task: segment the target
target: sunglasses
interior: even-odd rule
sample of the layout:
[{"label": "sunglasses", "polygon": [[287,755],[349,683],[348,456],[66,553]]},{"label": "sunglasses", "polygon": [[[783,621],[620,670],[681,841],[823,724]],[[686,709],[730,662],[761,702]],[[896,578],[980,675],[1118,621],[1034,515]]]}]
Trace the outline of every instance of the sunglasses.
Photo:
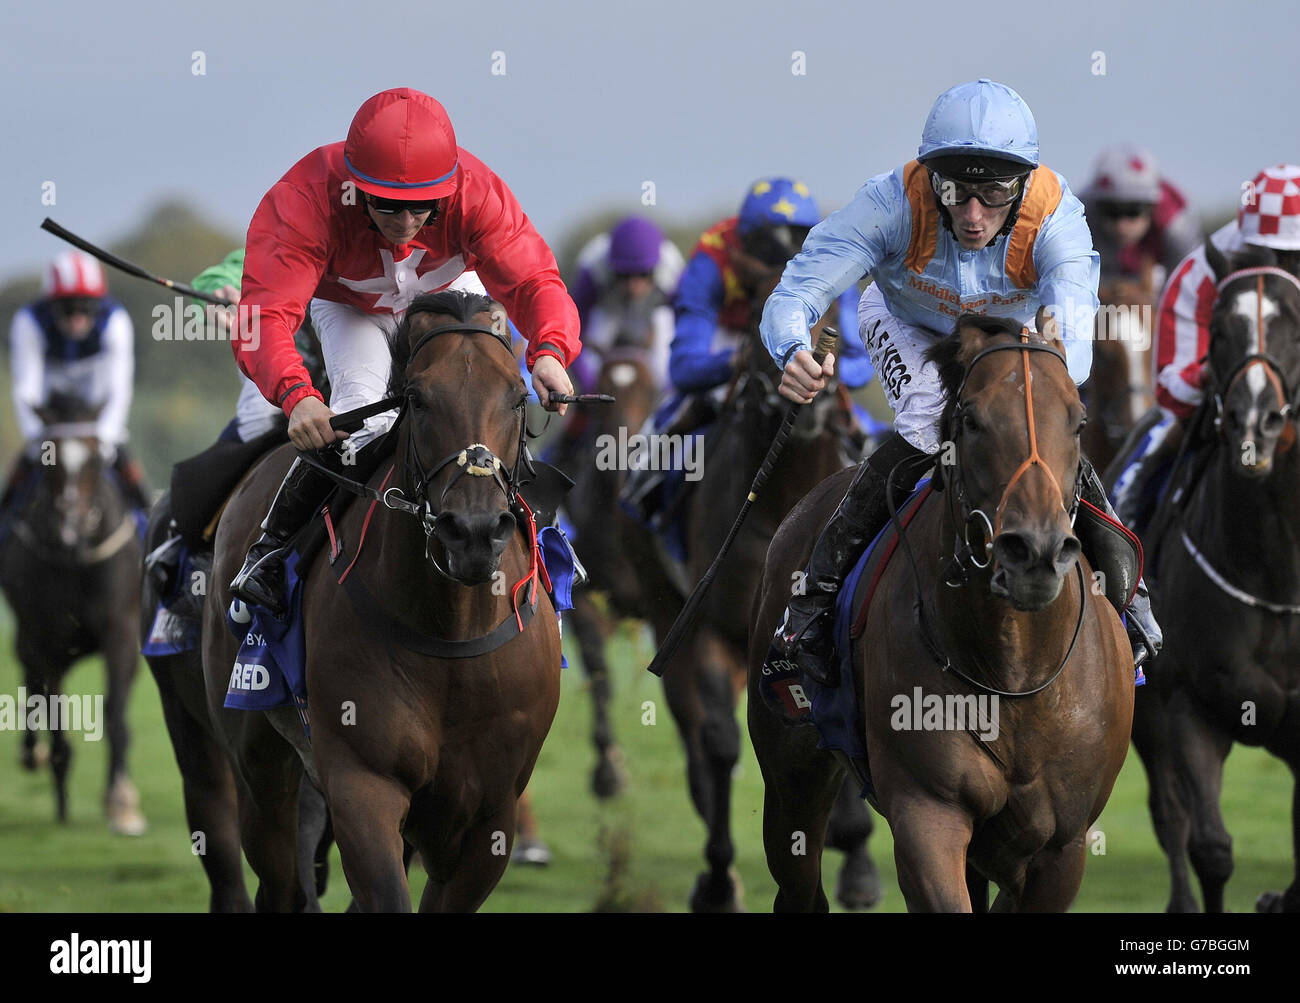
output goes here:
[{"label": "sunglasses", "polygon": [[416,216],[425,213],[434,213],[435,217],[441,205],[442,199],[418,201],[411,201],[393,200],[367,195],[367,203],[375,212],[384,215],[393,215],[407,210]]},{"label": "sunglasses", "polygon": [[1152,207],[1147,203],[1109,203],[1103,206],[1103,213],[1113,219],[1137,218],[1150,214]]},{"label": "sunglasses", "polygon": [[931,172],[932,188],[944,205],[951,206],[964,204],[973,198],[987,208],[1001,208],[1011,205],[1022,192],[1024,178],[1020,177],[1003,180],[996,180],[976,182],[967,182],[943,176],[936,172]]}]

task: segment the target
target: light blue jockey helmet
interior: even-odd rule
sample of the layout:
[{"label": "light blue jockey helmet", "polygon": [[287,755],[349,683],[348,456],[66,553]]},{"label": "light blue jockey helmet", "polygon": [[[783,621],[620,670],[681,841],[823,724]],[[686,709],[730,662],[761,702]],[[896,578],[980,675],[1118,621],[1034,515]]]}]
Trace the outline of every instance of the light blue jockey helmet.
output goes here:
[{"label": "light blue jockey helmet", "polygon": [[1013,161],[1033,169],[1039,165],[1038,135],[1033,115],[1023,99],[1011,88],[984,78],[952,87],[937,98],[927,118],[918,150],[918,159],[923,163],[932,158],[967,155]]}]

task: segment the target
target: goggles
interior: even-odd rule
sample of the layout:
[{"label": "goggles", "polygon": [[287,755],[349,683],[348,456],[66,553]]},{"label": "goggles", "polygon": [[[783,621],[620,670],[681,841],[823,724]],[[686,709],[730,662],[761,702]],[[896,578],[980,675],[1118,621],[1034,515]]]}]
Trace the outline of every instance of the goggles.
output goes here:
[{"label": "goggles", "polygon": [[933,190],[945,206],[961,205],[974,198],[987,208],[997,209],[1011,205],[1023,192],[1024,177],[999,180],[968,182],[944,176],[932,170],[930,175]]},{"label": "goggles", "polygon": [[1151,204],[1136,202],[1122,202],[1120,203],[1107,203],[1102,206],[1102,213],[1106,216],[1113,219],[1138,218],[1150,214],[1152,210]]},{"label": "goggles", "polygon": [[76,314],[82,314],[90,316],[94,316],[100,306],[100,301],[94,298],[80,297],[68,297],[55,300],[52,305],[52,311],[57,315],[65,319]]},{"label": "goggles", "polygon": [[367,203],[375,212],[384,215],[393,215],[407,210],[414,215],[419,215],[423,213],[432,213],[437,214],[441,204],[441,199],[418,201],[393,200],[381,198],[367,194]]}]

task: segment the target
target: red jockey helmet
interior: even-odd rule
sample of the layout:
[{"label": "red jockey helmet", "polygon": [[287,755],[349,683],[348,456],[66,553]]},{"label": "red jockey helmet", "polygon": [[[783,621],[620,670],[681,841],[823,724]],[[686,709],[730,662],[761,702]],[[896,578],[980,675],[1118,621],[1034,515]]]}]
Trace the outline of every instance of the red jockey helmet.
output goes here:
[{"label": "red jockey helmet", "polygon": [[44,291],[49,298],[97,298],[105,296],[107,291],[106,277],[102,266],[98,260],[83,252],[75,250],[69,250],[61,253],[53,260],[45,276]]},{"label": "red jockey helmet", "polygon": [[413,201],[437,199],[453,194],[459,185],[458,148],[452,124],[440,103],[424,93],[408,88],[397,88],[378,93],[365,102],[357,112],[351,124],[344,150],[345,161],[353,181],[360,190],[383,199]]}]

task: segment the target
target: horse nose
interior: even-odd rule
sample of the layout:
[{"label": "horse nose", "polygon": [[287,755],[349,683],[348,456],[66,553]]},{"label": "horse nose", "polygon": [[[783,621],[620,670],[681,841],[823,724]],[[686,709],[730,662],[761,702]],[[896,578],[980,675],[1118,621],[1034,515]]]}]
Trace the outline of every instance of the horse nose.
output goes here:
[{"label": "horse nose", "polygon": [[484,547],[495,557],[501,554],[516,528],[516,519],[510,512],[478,512],[465,514],[454,511],[447,511],[438,519],[435,531],[438,538],[449,551],[462,552],[477,546]]},{"label": "horse nose", "polygon": [[996,537],[993,550],[995,558],[1001,566],[1014,573],[1022,573],[1039,566],[1053,567],[1060,574],[1070,567],[1080,555],[1081,545],[1077,537],[1054,528],[1046,531],[1025,529],[1013,531],[1005,531]]}]

